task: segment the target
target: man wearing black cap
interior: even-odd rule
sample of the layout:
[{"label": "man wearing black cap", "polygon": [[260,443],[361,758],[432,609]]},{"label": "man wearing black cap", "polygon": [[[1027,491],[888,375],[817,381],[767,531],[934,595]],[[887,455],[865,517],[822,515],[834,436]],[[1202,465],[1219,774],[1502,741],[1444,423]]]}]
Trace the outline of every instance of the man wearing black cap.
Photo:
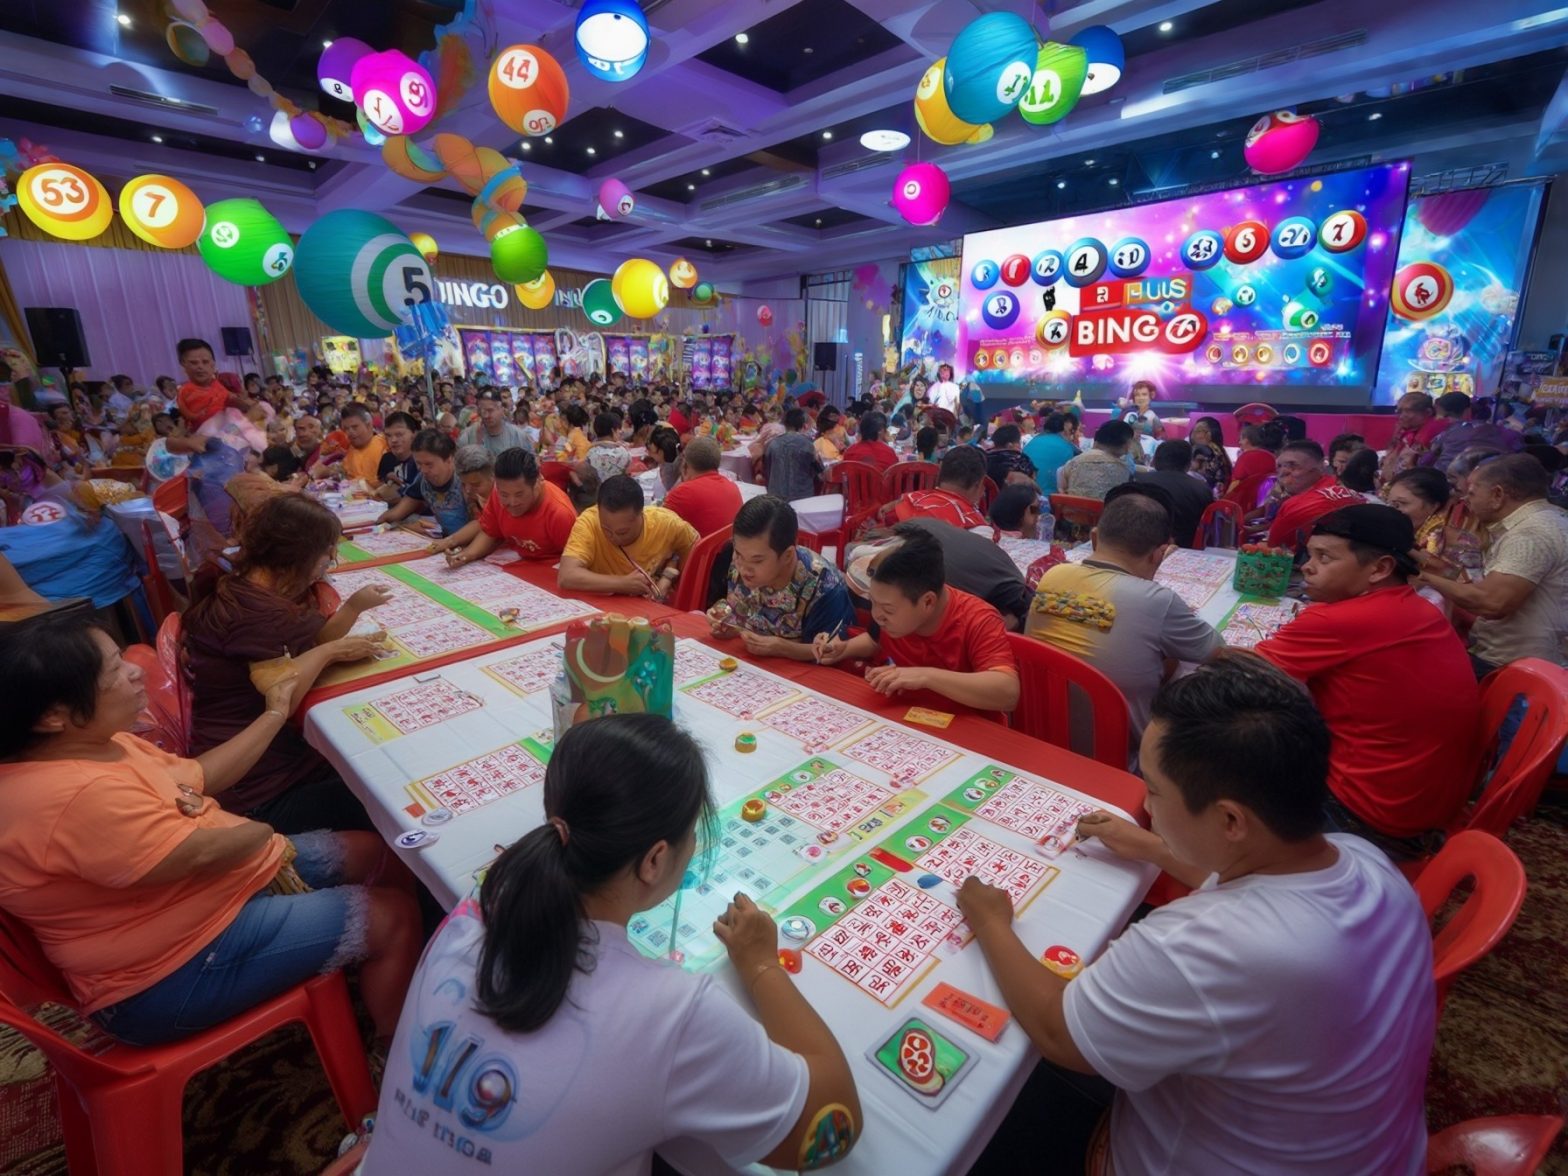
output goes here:
[{"label": "man wearing black cap", "polygon": [[1419,571],[1410,553],[1415,541],[1409,518],[1389,506],[1366,504],[1339,509],[1318,519],[1308,542],[1303,577],[1312,604],[1255,651],[1307,686],[1331,731],[1328,816],[1334,828],[1370,839],[1398,861],[1425,856],[1441,843],[1436,834],[1460,811],[1467,798],[1474,767],[1474,729],[1479,697],[1464,645],[1440,609],[1416,594],[1406,581]]},{"label": "man wearing black cap", "polygon": [[526,431],[519,426],[506,420],[507,409],[502,393],[492,388],[487,388],[478,395],[477,408],[479,419],[463,431],[459,445],[480,445],[486,448],[493,459],[509,449],[518,448],[533,453],[533,444]]}]

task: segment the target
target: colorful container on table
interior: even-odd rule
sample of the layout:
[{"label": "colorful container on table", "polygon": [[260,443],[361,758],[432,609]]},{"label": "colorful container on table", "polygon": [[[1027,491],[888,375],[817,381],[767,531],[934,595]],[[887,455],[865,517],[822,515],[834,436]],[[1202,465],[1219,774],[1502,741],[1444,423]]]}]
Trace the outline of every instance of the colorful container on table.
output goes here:
[{"label": "colorful container on table", "polygon": [[670,624],[610,614],[601,617],[573,622],[566,631],[563,655],[563,675],[551,692],[555,734],[558,739],[570,726],[609,714],[648,713],[671,716],[673,700],[675,640]]},{"label": "colorful container on table", "polygon": [[1234,590],[1243,595],[1276,597],[1282,595],[1288,587],[1294,564],[1294,554],[1288,549],[1251,544],[1241,546],[1238,554],[1232,584]]}]

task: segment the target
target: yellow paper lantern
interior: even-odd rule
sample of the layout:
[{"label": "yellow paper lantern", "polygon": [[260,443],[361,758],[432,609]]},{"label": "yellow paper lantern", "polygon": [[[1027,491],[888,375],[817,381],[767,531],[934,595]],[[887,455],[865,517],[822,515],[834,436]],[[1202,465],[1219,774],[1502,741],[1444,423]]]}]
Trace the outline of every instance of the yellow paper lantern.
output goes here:
[{"label": "yellow paper lantern", "polygon": [[669,282],[662,269],[649,259],[635,258],[622,263],[612,277],[611,290],[616,302],[624,313],[633,318],[646,319],[655,316],[665,308],[669,299]]},{"label": "yellow paper lantern", "polygon": [[421,232],[416,232],[410,235],[411,241],[427,263],[432,264],[436,261],[439,251],[437,242],[428,234]]},{"label": "yellow paper lantern", "polygon": [[542,310],[551,305],[555,297],[556,289],[553,277],[547,269],[539,278],[531,282],[516,284],[515,289],[519,302],[525,307],[532,310]]},{"label": "yellow paper lantern", "polygon": [[689,290],[698,282],[698,272],[695,266],[684,257],[680,257],[673,262],[669,271],[669,279],[672,286],[681,289]]},{"label": "yellow paper lantern", "polygon": [[87,240],[99,235],[107,228],[112,217],[113,205],[103,184],[83,169],[67,164],[55,162],[36,165],[22,173],[17,182],[16,195],[23,213],[42,230],[58,238],[76,241]]},{"label": "yellow paper lantern", "polygon": [[205,212],[201,202],[187,186],[172,177],[150,174],[134,178],[122,188],[118,201],[119,211],[128,228],[142,240],[163,248],[178,249],[194,244],[204,230]]},{"label": "yellow paper lantern", "polygon": [[944,82],[946,57],[932,64],[924,74],[917,88],[914,105],[917,122],[922,132],[929,138],[942,145],[955,145],[984,140],[977,138],[984,126],[966,122],[954,115],[948,104]]}]

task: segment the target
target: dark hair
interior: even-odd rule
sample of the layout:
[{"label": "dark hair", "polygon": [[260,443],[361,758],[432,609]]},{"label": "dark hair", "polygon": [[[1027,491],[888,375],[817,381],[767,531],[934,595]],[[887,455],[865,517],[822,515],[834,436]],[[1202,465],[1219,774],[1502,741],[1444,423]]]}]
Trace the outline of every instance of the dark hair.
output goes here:
[{"label": "dark hair", "polygon": [[215,352],[211,344],[201,338],[189,337],[180,340],[176,345],[177,357],[182,361],[187,354],[196,350],[205,349],[215,357]]},{"label": "dark hair", "polygon": [[1471,415],[1473,404],[1472,398],[1461,392],[1448,392],[1436,398],[1435,408],[1445,416],[1464,418]]},{"label": "dark hair", "polygon": [[995,429],[991,435],[993,445],[999,449],[1009,445],[1021,442],[1022,436],[1020,428],[1015,424],[1003,424]]},{"label": "dark hair", "polygon": [[836,406],[827,405],[819,410],[816,420],[818,430],[831,429],[843,418],[843,413]]},{"label": "dark hair", "polygon": [[804,410],[797,407],[786,411],[783,418],[784,427],[789,431],[799,431],[805,427],[807,417]]},{"label": "dark hair", "polygon": [[259,460],[262,467],[277,466],[276,479],[281,481],[291,477],[300,467],[300,461],[287,445],[275,445],[266,447]]},{"label": "dark hair", "polygon": [[1275,418],[1266,422],[1259,426],[1258,443],[1260,447],[1276,455],[1281,452],[1287,439],[1287,433],[1285,425]]},{"label": "dark hair", "polygon": [[1322,828],[1330,738],[1327,726],[1304,688],[1256,655],[1231,653],[1163,686],[1153,701],[1151,719],[1161,725],[1157,756],[1161,772],[1174,783],[1188,812],[1199,814],[1221,799],[1236,801],[1253,811],[1270,831],[1285,841],[1305,841]]},{"label": "dark hair", "polygon": [[1125,491],[1113,498],[1109,496],[1097,524],[1097,532],[1100,540],[1107,545],[1136,556],[1144,556],[1171,542],[1171,516],[1169,506],[1153,495],[1143,492],[1151,487],[1143,487],[1135,491]]},{"label": "dark hair", "polygon": [[398,425],[405,427],[412,433],[416,434],[420,431],[418,422],[410,413],[402,411],[395,411],[384,418],[383,431]]},{"label": "dark hair", "polygon": [[1374,450],[1367,447],[1355,451],[1347,460],[1340,478],[1341,485],[1362,494],[1374,492],[1379,465],[1378,453]]},{"label": "dark hair", "polygon": [[1326,452],[1327,457],[1331,460],[1342,450],[1355,451],[1365,447],[1365,438],[1361,435],[1347,432],[1336,435],[1330,442]]},{"label": "dark hair", "polygon": [[1038,506],[1039,491],[1035,486],[1014,483],[1003,487],[991,505],[989,512],[989,520],[1000,530],[1015,531],[1020,529],[1024,516],[1031,507]]},{"label": "dark hair", "polygon": [[[333,552],[342,533],[338,517],[319,502],[303,494],[288,492],[269,497],[246,518],[240,538],[240,551],[232,562],[231,575],[242,576],[259,567],[277,574],[288,589],[279,593],[294,599],[309,586],[308,577],[321,556]],[[192,593],[192,603],[186,615],[187,628],[199,625],[202,611],[215,606],[213,591],[224,570],[209,562],[196,575]],[[209,624],[209,631],[221,627]]]},{"label": "dark hair", "polygon": [[776,496],[764,494],[753,498],[743,504],[733,520],[733,536],[743,538],[755,538],[765,534],[770,548],[777,554],[781,554],[795,545],[798,537],[798,517],[788,502]]},{"label": "dark hair", "polygon": [[1077,419],[1067,413],[1057,411],[1047,414],[1042,424],[1042,432],[1049,434],[1064,434],[1069,421]]},{"label": "dark hair", "polygon": [[1258,425],[1245,425],[1239,431],[1239,438],[1254,447],[1264,448],[1265,437],[1262,427]]},{"label": "dark hair", "polygon": [[713,822],[707,770],[701,751],[690,735],[668,718],[651,714],[613,714],[571,727],[554,746],[542,785],[545,816],[561,821],[564,835],[552,823],[541,824],[508,847],[489,867],[478,896],[486,932],[476,971],[476,1008],[508,1033],[533,1032],[548,1023],[566,1000],[574,972],[591,972],[596,938],[582,901],[627,868],[634,868],[657,842],[678,846],[693,829]]},{"label": "dark hair", "polygon": [[940,593],[946,582],[944,556],[940,542],[933,534],[914,523],[906,522],[894,527],[894,533],[903,541],[875,556],[867,569],[871,580],[898,588],[911,602],[916,601],[927,592]]},{"label": "dark hair", "polygon": [[949,449],[942,459],[939,468],[938,485],[954,485],[965,490],[971,490],[980,485],[986,476],[986,457],[980,450],[972,446],[958,446]]},{"label": "dark hair", "polygon": [[357,402],[349,402],[339,411],[340,423],[351,418],[364,419],[367,423],[371,422],[371,413],[367,407]]},{"label": "dark hair", "polygon": [[499,480],[511,480],[520,478],[531,484],[536,483],[540,475],[539,465],[535,453],[520,447],[513,447],[502,451],[495,459],[493,466],[493,476]]},{"label": "dark hair", "polygon": [[1134,432],[1132,426],[1123,421],[1112,419],[1098,427],[1093,436],[1093,443],[1097,446],[1110,449],[1123,449],[1133,440]]},{"label": "dark hair", "polygon": [[674,462],[679,456],[680,452],[679,434],[669,425],[660,424],[653,429],[646,441],[646,449],[650,451],[657,450],[664,463]]},{"label": "dark hair", "polygon": [[929,461],[933,459],[940,437],[938,430],[933,427],[925,426],[917,431],[915,437],[915,446],[922,460]]},{"label": "dark hair", "polygon": [[586,410],[578,403],[567,404],[560,414],[570,426],[582,428],[589,424],[589,416]]},{"label": "dark hair", "polygon": [[415,436],[412,443],[412,451],[427,453],[443,459],[451,459],[457,449],[452,438],[438,429],[428,428],[419,431]]},{"label": "dark hair", "polygon": [[595,416],[593,422],[593,428],[596,439],[610,437],[615,434],[620,424],[620,419],[618,415],[613,413],[603,412]]},{"label": "dark hair", "polygon": [[858,432],[860,439],[867,442],[874,442],[879,440],[888,423],[882,414],[874,412],[868,412],[859,419]]},{"label": "dark hair", "polygon": [[1322,446],[1316,441],[1309,439],[1300,439],[1281,446],[1279,453],[1292,452],[1305,454],[1320,463],[1324,461],[1325,455]]},{"label": "dark hair", "polygon": [[102,627],[77,615],[44,618],[26,625],[10,625],[0,628],[0,664],[5,666],[7,685],[13,700],[0,710],[0,759],[10,759],[27,750],[38,738],[32,729],[52,707],[64,705],[75,722],[88,723],[95,715],[104,657],[92,634]]},{"label": "dark hair", "polygon": [[1529,454],[1521,453],[1496,458],[1476,467],[1471,475],[1472,481],[1477,478],[1502,488],[1513,500],[1527,500],[1547,497],[1551,483],[1551,474],[1537,458]]},{"label": "dark hair", "polygon": [[1443,473],[1432,467],[1421,466],[1402,471],[1391,480],[1390,485],[1406,485],[1420,499],[1436,507],[1444,507],[1453,493],[1447,478]]},{"label": "dark hair", "polygon": [[1220,422],[1217,418],[1210,416],[1204,416],[1196,419],[1189,428],[1188,437],[1191,438],[1192,429],[1199,425],[1205,425],[1213,435],[1215,445],[1224,446],[1224,433]]},{"label": "dark hair", "polygon": [[633,478],[622,473],[606,479],[597,488],[596,503],[601,512],[631,509],[641,511],[644,506],[644,495],[641,485]]},{"label": "dark hair", "polygon": [[1153,468],[1158,471],[1175,471],[1184,472],[1189,469],[1192,459],[1192,446],[1188,441],[1179,439],[1164,440],[1156,446],[1152,461]]}]

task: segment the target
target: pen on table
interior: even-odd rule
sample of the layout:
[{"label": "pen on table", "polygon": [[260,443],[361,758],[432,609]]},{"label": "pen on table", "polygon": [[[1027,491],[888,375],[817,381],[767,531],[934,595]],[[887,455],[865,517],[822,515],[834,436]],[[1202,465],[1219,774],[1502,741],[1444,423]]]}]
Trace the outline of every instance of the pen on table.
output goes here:
[{"label": "pen on table", "polygon": [[842,618],[834,627],[832,631],[825,635],[819,634],[813,643],[813,651],[814,661],[820,664],[820,656],[823,647],[838,638],[843,628]]}]

